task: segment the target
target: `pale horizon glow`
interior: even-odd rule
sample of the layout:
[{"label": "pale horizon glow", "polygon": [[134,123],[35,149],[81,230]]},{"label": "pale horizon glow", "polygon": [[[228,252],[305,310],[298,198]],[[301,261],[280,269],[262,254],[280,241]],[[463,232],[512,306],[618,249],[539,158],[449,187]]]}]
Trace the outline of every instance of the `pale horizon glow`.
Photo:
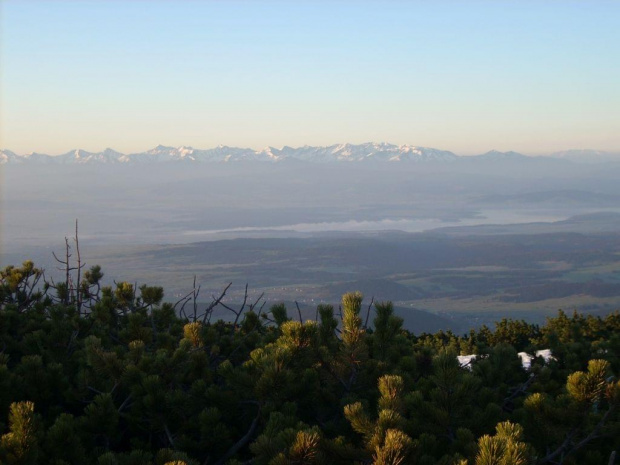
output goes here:
[{"label": "pale horizon glow", "polygon": [[342,2],[226,1],[3,1],[0,5],[0,147],[21,154],[33,152],[57,154],[79,149],[97,153],[109,147],[124,153],[142,152],[159,144],[207,149],[220,145],[253,148],[375,142],[432,147],[467,155],[495,150],[539,154],[569,149],[620,150],[620,1],[530,1]]}]

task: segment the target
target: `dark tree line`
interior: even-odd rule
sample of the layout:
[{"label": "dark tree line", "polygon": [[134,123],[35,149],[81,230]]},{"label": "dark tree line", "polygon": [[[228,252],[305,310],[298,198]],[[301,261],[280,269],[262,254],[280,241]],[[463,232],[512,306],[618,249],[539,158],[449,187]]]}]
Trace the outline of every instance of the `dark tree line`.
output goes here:
[{"label": "dark tree line", "polygon": [[[71,266],[67,245],[65,282],[46,282],[43,272],[30,262],[0,270],[0,464],[48,463],[57,465],[90,463],[102,465],[175,464],[197,465],[230,464],[443,464],[448,465],[593,464],[612,463],[620,444],[620,357],[620,315],[617,311],[604,318],[561,312],[541,327],[521,321],[504,320],[462,336],[447,332],[415,336],[404,330],[390,302],[364,303],[361,293],[345,293],[340,306],[318,305],[315,320],[303,321],[281,303],[265,309],[257,300],[236,307],[223,301],[227,288],[214,296],[205,313],[198,313],[196,288],[176,305],[164,302],[163,288],[120,282],[111,287],[101,286],[103,274],[99,267]],[[534,359],[531,369],[525,371],[516,352],[551,348],[555,360]],[[210,320],[214,305],[224,305],[236,314],[234,324]],[[479,354],[470,367],[460,367],[457,354]]]}]

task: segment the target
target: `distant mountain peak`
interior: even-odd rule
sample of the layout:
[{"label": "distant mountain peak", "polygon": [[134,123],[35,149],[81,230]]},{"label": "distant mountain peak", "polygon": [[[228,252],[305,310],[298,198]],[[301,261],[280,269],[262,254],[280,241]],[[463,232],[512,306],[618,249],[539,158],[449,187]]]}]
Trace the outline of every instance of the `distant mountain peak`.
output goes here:
[{"label": "distant mountain peak", "polygon": [[620,152],[612,152],[590,149],[569,149],[571,150],[566,150],[555,152],[550,155],[551,157],[581,163],[593,163],[616,162],[620,162]]},{"label": "distant mountain peak", "polygon": [[[397,145],[383,142],[366,142],[358,144],[342,143],[325,146],[277,147],[267,146],[258,150],[220,145],[210,149],[199,149],[189,146],[172,147],[160,144],[146,151],[127,154],[120,153],[108,147],[101,152],[91,152],[81,149],[75,149],[61,155],[53,156],[34,152],[26,155],[18,155],[8,150],[0,150],[0,164],[12,163],[81,164],[104,163],[109,164],[116,163],[203,162],[274,162],[291,161],[317,163],[405,163],[442,164],[460,162],[503,162],[510,163],[549,159],[549,157],[530,157],[514,151],[503,152],[494,150],[472,157],[460,157],[452,152],[435,148],[403,144]],[[589,150],[570,150],[554,154],[553,158],[564,158],[572,161],[576,157],[594,157],[599,161],[620,161],[620,154]]]},{"label": "distant mountain peak", "polygon": [[513,151],[508,151],[504,152],[493,149],[485,153],[477,156],[480,157],[490,158],[497,159],[517,159],[532,158],[523,154]]}]

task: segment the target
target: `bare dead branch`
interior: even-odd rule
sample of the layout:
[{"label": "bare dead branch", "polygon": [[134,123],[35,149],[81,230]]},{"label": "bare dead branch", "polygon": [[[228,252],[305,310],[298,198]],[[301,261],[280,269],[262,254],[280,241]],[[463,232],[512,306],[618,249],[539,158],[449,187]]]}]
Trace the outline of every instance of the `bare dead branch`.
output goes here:
[{"label": "bare dead branch", "polygon": [[301,323],[303,323],[302,318],[301,311],[299,305],[297,301],[295,301],[295,304],[297,309],[299,321]]},{"label": "bare dead branch", "polygon": [[226,452],[214,465],[222,465],[228,461],[232,457],[243,447],[251,440],[254,435],[258,425],[260,418],[261,410],[259,405],[258,412],[256,416],[253,420],[248,430],[245,435]]},{"label": "bare dead branch", "polygon": [[612,413],[615,409],[615,405],[610,405],[608,409],[600,420],[595,426],[589,434],[580,441],[571,447],[573,439],[577,432],[574,428],[570,433],[568,433],[565,440],[557,449],[541,459],[538,463],[540,464],[551,463],[556,457],[560,456],[562,462],[569,455],[575,452],[587,444],[594,439],[598,438],[600,431],[603,427]]},{"label": "bare dead branch", "polygon": [[520,395],[526,394],[529,387],[536,378],[536,375],[532,374],[526,381],[515,389],[509,396],[504,399],[502,406],[502,410],[506,410],[514,398],[521,396]]},{"label": "bare dead branch", "polygon": [[176,307],[182,302],[188,299],[190,299],[193,291],[182,297],[177,301],[173,304],[173,308],[176,312]]},{"label": "bare dead branch", "polygon": [[171,447],[174,448],[174,442],[173,437],[167,425],[168,424],[164,424],[164,430],[166,434],[168,440]]},{"label": "bare dead branch", "polygon": [[197,299],[200,292],[200,286],[196,287],[196,275],[194,275],[193,284],[193,322],[196,322],[198,309]]},{"label": "bare dead branch", "polygon": [[244,293],[244,299],[241,307],[239,313],[243,312],[244,309],[247,302],[248,296],[248,283],[246,283]]},{"label": "bare dead branch", "polygon": [[257,316],[260,318],[264,307],[266,304],[267,303],[266,300],[264,300],[258,311]]},{"label": "bare dead branch", "polygon": [[237,326],[239,319],[245,308],[247,302],[248,296],[248,283],[246,283],[245,287],[243,304],[242,305],[238,312],[237,312],[235,320],[233,324],[233,332]]},{"label": "bare dead branch", "polygon": [[82,296],[79,288],[81,281],[81,270],[84,265],[83,265],[81,261],[81,257],[79,245],[78,226],[78,220],[76,217],[75,224],[75,238],[74,238],[77,256],[77,300],[76,304],[78,316],[81,316]]},{"label": "bare dead branch", "polygon": [[131,399],[132,398],[132,394],[130,393],[127,397],[122,403],[118,409],[118,413],[120,413],[124,410]]},{"label": "bare dead branch", "polygon": [[187,298],[183,303],[179,312],[179,315],[181,315],[186,319],[187,319],[187,315],[185,311],[185,307],[187,303],[191,300],[191,298]]},{"label": "bare dead branch", "polygon": [[70,248],[69,241],[67,237],[65,237],[66,251],[66,276],[67,294],[65,300],[65,304],[69,304],[69,298],[72,293],[72,291],[70,283],[70,266],[69,261],[71,256],[69,252]]},{"label": "bare dead branch", "polygon": [[364,325],[364,329],[367,329],[371,308],[374,302],[374,296],[373,296],[369,305],[368,305],[366,318],[365,321]]},{"label": "bare dead branch", "polygon": [[250,310],[253,311],[256,306],[257,306],[260,301],[264,296],[265,293],[263,291],[257,299],[256,299],[254,303],[250,305]]},{"label": "bare dead branch", "polygon": [[232,282],[226,286],[217,298],[213,295],[212,294],[212,299],[213,299],[212,303],[207,307],[203,316],[203,323],[206,323],[208,317],[210,322],[210,320],[211,314],[213,309],[218,305],[222,303],[222,300],[226,294],[228,290],[232,285]]}]

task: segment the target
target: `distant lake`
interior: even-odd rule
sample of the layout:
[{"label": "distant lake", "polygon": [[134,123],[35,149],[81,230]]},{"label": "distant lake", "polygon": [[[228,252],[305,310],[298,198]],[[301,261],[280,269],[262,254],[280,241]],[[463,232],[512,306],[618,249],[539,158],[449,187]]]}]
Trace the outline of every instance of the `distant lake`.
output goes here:
[{"label": "distant lake", "polygon": [[[437,211],[437,217],[432,218],[433,212],[425,211],[423,217],[397,217],[374,220],[365,220],[286,222],[286,214],[281,213],[245,218],[249,226],[222,228],[223,224],[207,215],[188,224],[182,221],[166,220],[165,214],[156,213],[157,221],[152,221],[148,218],[136,217],[122,209],[104,212],[95,211],[88,215],[77,215],[80,219],[80,238],[84,245],[159,244],[183,244],[195,242],[240,238],[291,238],[333,233],[351,233],[399,231],[410,233],[424,232],[440,228],[486,225],[517,225],[531,223],[550,223],[565,220],[575,215],[594,212],[620,212],[619,208],[608,208],[524,209],[507,208],[503,209],[486,209],[470,211],[459,218],[458,211]],[[13,210],[3,222],[0,214],[0,263],[12,259],[5,254],[31,255],[33,246],[61,249],[64,245],[64,237],[73,237],[74,227],[71,213],[41,207],[37,212]],[[290,219],[294,221],[304,217],[305,211],[301,210]],[[582,232],[570,225],[565,225],[562,229],[576,232]],[[373,215],[380,216],[381,212],[374,210]],[[202,224],[212,226],[208,228],[199,228]]]},{"label": "distant lake", "polygon": [[196,230],[187,230],[182,232],[183,236],[197,240],[203,240],[212,235],[230,235],[239,236],[259,234],[263,237],[270,237],[270,232],[279,237],[286,232],[307,234],[327,232],[350,232],[385,231],[422,232],[444,227],[457,226],[468,226],[498,224],[519,224],[537,222],[552,222],[565,220],[575,212],[564,213],[535,210],[520,211],[501,209],[482,210],[477,217],[453,220],[434,218],[397,219],[386,219],[374,221],[359,221],[353,220],[338,222],[299,223],[269,227],[246,227],[226,229]]}]

